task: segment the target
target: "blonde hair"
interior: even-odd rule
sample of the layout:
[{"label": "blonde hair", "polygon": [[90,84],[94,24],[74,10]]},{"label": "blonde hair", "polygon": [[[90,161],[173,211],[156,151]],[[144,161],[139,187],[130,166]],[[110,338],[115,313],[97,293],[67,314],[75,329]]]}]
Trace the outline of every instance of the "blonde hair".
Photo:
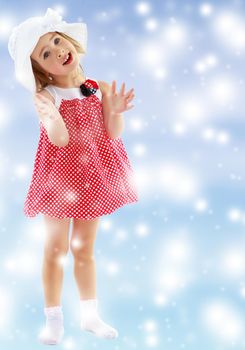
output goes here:
[{"label": "blonde hair", "polygon": [[[52,85],[52,81],[47,77],[47,73],[35,60],[31,58],[31,60],[32,68],[35,79],[37,92],[41,91],[45,87],[48,85]],[[79,43],[79,42],[67,35],[61,32],[55,32],[72,43],[74,46],[77,52],[81,54],[85,53],[83,48],[82,47]],[[83,70],[80,64],[79,65],[82,71],[84,71]]]}]

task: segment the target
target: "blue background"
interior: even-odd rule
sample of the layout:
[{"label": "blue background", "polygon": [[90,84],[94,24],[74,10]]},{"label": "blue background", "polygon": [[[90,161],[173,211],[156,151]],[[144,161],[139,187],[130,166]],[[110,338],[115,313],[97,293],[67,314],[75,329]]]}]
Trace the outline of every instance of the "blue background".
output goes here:
[{"label": "blue background", "polygon": [[15,79],[13,62],[7,51],[7,42],[11,27],[31,16],[44,15],[48,6],[58,10],[67,22],[85,21],[88,27],[88,52],[81,63],[87,76],[110,83],[115,79],[118,87],[125,81],[127,90],[134,86],[135,92],[134,108],[124,114],[126,126],[122,138],[136,175],[140,199],[138,203],[121,208],[112,214],[102,217],[96,241],[97,287],[100,313],[103,319],[119,330],[119,338],[115,340],[101,340],[79,330],[79,299],[73,276],[73,264],[70,252],[66,262],[62,302],[65,319],[65,338],[59,349],[168,349],[213,350],[245,348],[245,323],[244,308],[245,294],[244,179],[245,173],[244,110],[245,7],[242,1],[110,1],[14,1],[1,3],[0,26],[1,59],[0,102],[0,218],[1,222],[0,295],[0,344],[2,349],[43,349],[35,337],[44,323],[41,272],[44,229],[41,215],[30,220],[23,215],[23,204],[29,186],[39,134],[39,125],[31,95]]}]

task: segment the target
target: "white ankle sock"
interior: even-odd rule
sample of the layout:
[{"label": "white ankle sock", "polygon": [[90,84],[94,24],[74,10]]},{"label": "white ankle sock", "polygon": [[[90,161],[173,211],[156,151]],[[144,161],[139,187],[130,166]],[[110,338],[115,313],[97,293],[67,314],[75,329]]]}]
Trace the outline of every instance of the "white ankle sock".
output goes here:
[{"label": "white ankle sock", "polygon": [[63,316],[62,307],[60,306],[53,306],[55,307],[50,307],[44,308],[44,313],[46,316],[46,325],[41,331],[38,338],[41,343],[48,345],[55,345],[61,342],[64,333],[63,320]]},{"label": "white ankle sock", "polygon": [[100,318],[97,311],[97,306],[98,302],[97,299],[88,299],[86,300],[80,300],[81,314],[81,328],[84,330],[89,331],[93,333],[98,337],[110,339],[115,338],[119,335],[118,334],[117,330],[103,322]]}]

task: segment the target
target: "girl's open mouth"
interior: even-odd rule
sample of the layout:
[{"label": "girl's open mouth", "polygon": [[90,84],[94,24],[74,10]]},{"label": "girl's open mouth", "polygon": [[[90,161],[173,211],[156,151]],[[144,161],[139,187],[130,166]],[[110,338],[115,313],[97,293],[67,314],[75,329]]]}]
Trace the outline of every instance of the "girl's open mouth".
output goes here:
[{"label": "girl's open mouth", "polygon": [[73,58],[71,53],[68,53],[68,57],[67,60],[62,64],[65,65],[70,64],[72,62]]}]

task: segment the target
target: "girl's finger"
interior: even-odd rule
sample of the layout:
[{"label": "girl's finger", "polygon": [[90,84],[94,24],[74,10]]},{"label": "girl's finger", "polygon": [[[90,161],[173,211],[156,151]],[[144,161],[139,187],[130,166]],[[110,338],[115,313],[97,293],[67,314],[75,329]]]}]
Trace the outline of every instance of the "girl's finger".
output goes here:
[{"label": "girl's finger", "polygon": [[47,102],[39,100],[40,101],[36,101],[36,104],[40,106],[46,106],[49,104]]},{"label": "girl's finger", "polygon": [[35,96],[36,97],[47,99],[47,97],[42,94],[38,93],[36,93]]},{"label": "girl's finger", "polygon": [[40,94],[36,94],[35,96],[39,99],[40,102],[40,100],[44,103],[49,103],[50,101],[48,98]]},{"label": "girl's finger", "polygon": [[133,95],[132,95],[126,99],[128,104],[130,102],[131,102],[135,96]]},{"label": "girl's finger", "polygon": [[124,81],[120,90],[120,95],[122,95],[123,97],[125,90],[125,84]]},{"label": "girl's finger", "polygon": [[37,98],[35,98],[34,103],[40,104],[44,103],[43,102],[41,99]]},{"label": "girl's finger", "polygon": [[44,106],[39,106],[41,105],[37,106],[37,110],[38,109],[42,111],[46,109],[45,108]]},{"label": "girl's finger", "polygon": [[44,96],[40,94],[36,94],[35,97],[35,99],[42,100]]},{"label": "girl's finger", "polygon": [[116,92],[116,81],[113,81],[112,84],[112,94],[115,94]]},{"label": "girl's finger", "polygon": [[133,108],[135,106],[133,105],[129,106],[126,108],[126,111]]},{"label": "girl's finger", "polygon": [[129,95],[127,96],[124,97],[127,99],[135,96],[133,92]]},{"label": "girl's finger", "polygon": [[134,88],[133,88],[127,92],[125,96],[127,98],[134,90]]}]

